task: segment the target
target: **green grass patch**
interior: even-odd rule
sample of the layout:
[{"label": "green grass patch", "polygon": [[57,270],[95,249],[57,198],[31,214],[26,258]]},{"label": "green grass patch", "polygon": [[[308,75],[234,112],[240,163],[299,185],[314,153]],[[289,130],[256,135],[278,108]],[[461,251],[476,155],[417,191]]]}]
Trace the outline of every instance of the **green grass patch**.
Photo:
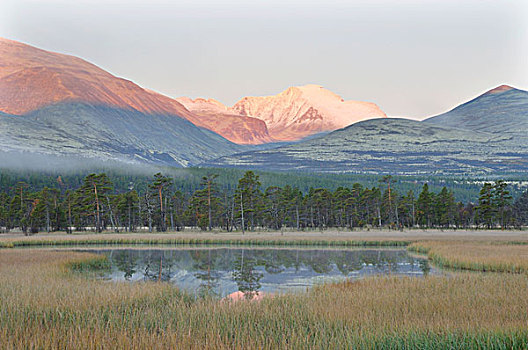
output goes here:
[{"label": "green grass patch", "polygon": [[83,258],[76,260],[72,260],[65,263],[65,267],[69,270],[75,272],[100,272],[111,269],[111,264],[106,256],[90,256],[92,257]]},{"label": "green grass patch", "polygon": [[526,349],[528,342],[528,331],[518,331],[474,332],[410,332],[406,334],[397,333],[380,335],[374,336],[370,335],[354,339],[346,345],[355,348],[364,349],[451,349]]},{"label": "green grass patch", "polygon": [[11,242],[1,242],[0,240],[0,248],[14,248],[14,244]]}]

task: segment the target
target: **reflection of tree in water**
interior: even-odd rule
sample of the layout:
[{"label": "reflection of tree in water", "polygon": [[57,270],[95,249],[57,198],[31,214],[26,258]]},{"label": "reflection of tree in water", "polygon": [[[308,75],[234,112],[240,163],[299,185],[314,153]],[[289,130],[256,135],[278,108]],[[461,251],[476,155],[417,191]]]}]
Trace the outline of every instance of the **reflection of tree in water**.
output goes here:
[{"label": "reflection of tree in water", "polygon": [[419,259],[418,262],[418,264],[423,274],[423,276],[427,276],[429,273],[431,269],[431,268],[429,264],[428,260],[424,259]]},{"label": "reflection of tree in water", "polygon": [[[255,262],[255,266],[262,266],[268,274],[280,274],[289,268],[293,268],[297,271],[303,267],[309,268],[314,272],[320,274],[325,274],[329,273],[336,267],[343,275],[347,276],[353,271],[359,271],[368,266],[373,266],[376,270],[395,273],[401,270],[401,262],[408,261],[407,255],[405,251],[378,251],[374,250],[348,251],[338,250],[334,251],[322,250],[272,249],[252,250],[244,250],[244,255],[246,259],[253,259]],[[216,257],[213,261],[214,270],[219,271],[232,270],[236,259],[239,258],[242,250],[214,250],[213,257]],[[200,255],[191,254],[194,260],[200,260]]]},{"label": "reflection of tree in water", "polygon": [[399,259],[394,255],[387,255],[384,260],[386,264],[388,267],[390,273],[394,273],[398,272],[400,266],[398,262]]},{"label": "reflection of tree in water", "polygon": [[350,272],[355,271],[360,271],[364,267],[363,262],[360,258],[358,254],[354,254],[352,255],[347,252],[342,252],[338,254],[334,260],[334,262],[341,273],[346,276],[350,274]]},{"label": "reflection of tree in water", "polygon": [[283,262],[283,260],[276,249],[268,252],[267,256],[261,256],[258,258],[257,265],[260,266],[264,266],[265,271],[270,274],[278,274],[282,273],[285,269]]},{"label": "reflection of tree in water", "polygon": [[406,252],[402,252],[398,251],[397,252],[389,251],[377,250],[379,251],[364,251],[359,254],[359,258],[363,264],[372,266],[381,271],[385,271],[391,273],[397,273],[400,269],[400,263],[405,260]]},{"label": "reflection of tree in water", "polygon": [[150,281],[169,281],[173,277],[174,273],[172,269],[174,262],[171,256],[165,256],[164,251],[153,251],[146,254],[144,261],[143,279]]},{"label": "reflection of tree in water", "polygon": [[241,254],[236,258],[234,266],[233,277],[238,286],[239,291],[243,292],[246,298],[251,299],[260,288],[261,286],[260,281],[263,276],[263,274],[255,270],[257,263],[257,258],[250,256],[244,256],[244,250],[242,250]]},{"label": "reflection of tree in water", "polygon": [[321,274],[327,273],[331,272],[333,268],[332,263],[333,265],[333,254],[328,254],[322,251],[313,251],[310,255],[308,260],[305,263],[306,265],[311,267],[314,272]]},{"label": "reflection of tree in water", "polygon": [[112,251],[110,257],[114,261],[116,266],[118,270],[124,273],[125,280],[129,281],[133,275],[133,274],[137,272],[136,267],[137,269],[137,260],[136,255],[129,251]]},{"label": "reflection of tree in water", "polygon": [[[250,295],[261,288],[261,280],[266,276],[272,284],[282,280],[281,274],[287,273],[286,279],[294,278],[301,269],[300,276],[334,274],[338,273],[345,277],[358,270],[360,274],[376,272],[380,273],[421,272],[426,276],[431,269],[426,260],[412,258],[403,250],[348,250],[288,249],[219,249],[132,250],[113,250],[109,256],[116,269],[122,272],[127,281],[140,274],[147,281],[167,281],[171,280],[184,286],[195,288],[198,296],[216,296],[225,284],[236,282],[240,291]],[[188,272],[192,275],[182,273],[182,279],[174,280],[177,271]],[[226,273],[231,277],[224,277]]]},{"label": "reflection of tree in water", "polygon": [[201,281],[201,283],[198,289],[198,295],[203,297],[210,296],[218,296],[218,292],[215,290],[218,286],[219,273],[216,271],[214,261],[212,257],[212,250],[208,249],[209,250],[204,250],[192,252],[191,255],[195,263],[192,267],[197,270],[194,274],[195,278]]}]

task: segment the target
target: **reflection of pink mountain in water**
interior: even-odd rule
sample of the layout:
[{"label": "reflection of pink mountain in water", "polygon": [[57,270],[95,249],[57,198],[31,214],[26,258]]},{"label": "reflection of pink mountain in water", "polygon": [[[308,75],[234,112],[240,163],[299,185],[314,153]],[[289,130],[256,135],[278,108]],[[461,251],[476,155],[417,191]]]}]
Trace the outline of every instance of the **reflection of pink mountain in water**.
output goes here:
[{"label": "reflection of pink mountain in water", "polygon": [[224,298],[224,300],[229,301],[239,301],[243,300],[254,301],[261,301],[265,296],[268,297],[272,296],[272,294],[270,294],[262,292],[257,292],[251,293],[251,297],[246,297],[245,293],[244,293],[240,291],[236,291],[228,295]]}]

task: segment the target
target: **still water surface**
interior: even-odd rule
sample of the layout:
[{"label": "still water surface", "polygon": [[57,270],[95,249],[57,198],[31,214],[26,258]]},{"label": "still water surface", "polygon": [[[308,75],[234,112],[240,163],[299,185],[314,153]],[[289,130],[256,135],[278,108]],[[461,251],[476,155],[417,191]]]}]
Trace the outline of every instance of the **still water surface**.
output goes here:
[{"label": "still water surface", "polygon": [[439,272],[430,266],[427,260],[409,255],[405,249],[354,249],[258,248],[221,248],[215,248],[101,249],[94,252],[106,255],[111,263],[111,269],[103,278],[116,281],[168,281],[185,290],[197,295],[210,294],[222,297],[237,291],[261,291],[267,293],[277,293],[301,291],[318,284],[375,275],[385,275],[422,276]]}]

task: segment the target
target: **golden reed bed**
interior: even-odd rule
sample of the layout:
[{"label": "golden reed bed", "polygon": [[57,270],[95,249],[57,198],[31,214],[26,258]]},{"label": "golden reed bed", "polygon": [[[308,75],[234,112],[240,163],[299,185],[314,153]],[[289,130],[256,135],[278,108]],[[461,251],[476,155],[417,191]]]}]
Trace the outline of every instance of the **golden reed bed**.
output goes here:
[{"label": "golden reed bed", "polygon": [[409,251],[427,254],[430,260],[437,266],[463,270],[517,273],[528,273],[528,244],[525,242],[500,242],[462,241],[458,242],[442,241],[437,241],[427,242],[414,243],[407,247]]},{"label": "golden reed bed", "polygon": [[91,274],[72,272],[72,266],[98,266],[90,254],[32,249],[2,249],[0,255],[0,349],[36,348],[62,348],[75,349],[122,348],[263,349],[292,348],[338,349],[350,348],[526,348],[528,344],[528,277],[524,274],[504,274],[454,273],[449,277],[405,278],[381,277],[319,287],[302,294],[278,296],[255,303],[248,302],[226,303],[213,299],[195,299],[180,292],[168,283],[115,283],[94,280]]}]

